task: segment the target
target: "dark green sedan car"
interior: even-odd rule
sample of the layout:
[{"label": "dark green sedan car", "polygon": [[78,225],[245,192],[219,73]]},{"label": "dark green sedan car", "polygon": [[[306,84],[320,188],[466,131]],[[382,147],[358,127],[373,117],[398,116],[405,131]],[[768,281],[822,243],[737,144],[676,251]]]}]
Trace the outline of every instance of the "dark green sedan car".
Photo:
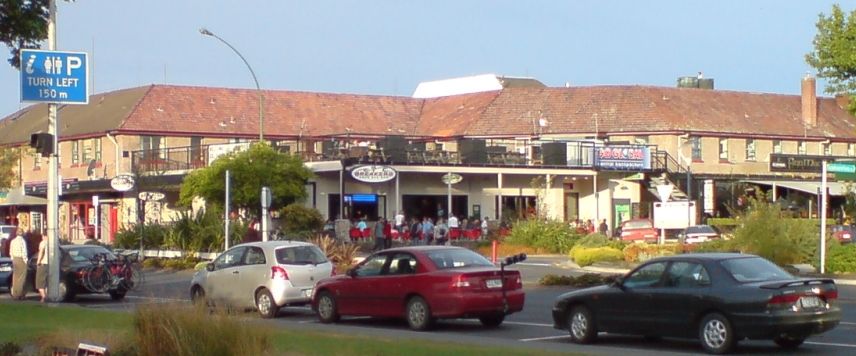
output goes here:
[{"label": "dark green sedan car", "polygon": [[841,318],[841,311],[837,304],[838,292],[832,279],[801,279],[794,277],[771,262],[758,256],[728,253],[706,254],[690,254],[658,258],[644,263],[613,284],[578,290],[563,294],[556,299],[552,312],[555,328],[569,331],[572,341],[576,343],[589,343],[595,340],[599,332],[639,335],[652,338],[661,337],[698,338],[705,351],[716,354],[730,352],[741,339],[771,339],[783,348],[797,348],[809,336],[827,331],[837,326]]}]

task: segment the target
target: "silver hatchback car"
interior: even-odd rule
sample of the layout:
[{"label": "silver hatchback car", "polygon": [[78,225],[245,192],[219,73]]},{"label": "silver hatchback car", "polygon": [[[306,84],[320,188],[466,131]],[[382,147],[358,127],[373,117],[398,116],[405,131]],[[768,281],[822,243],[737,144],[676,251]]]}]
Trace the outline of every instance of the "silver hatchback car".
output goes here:
[{"label": "silver hatchback car", "polygon": [[241,244],[233,247],[221,254],[204,269],[197,272],[192,279],[190,288],[191,298],[194,302],[202,301],[239,307],[255,307],[264,318],[274,318],[281,307],[303,305],[310,303],[314,287],[317,281],[332,276],[335,272],[332,264],[318,246],[310,243],[293,241],[270,241]]}]

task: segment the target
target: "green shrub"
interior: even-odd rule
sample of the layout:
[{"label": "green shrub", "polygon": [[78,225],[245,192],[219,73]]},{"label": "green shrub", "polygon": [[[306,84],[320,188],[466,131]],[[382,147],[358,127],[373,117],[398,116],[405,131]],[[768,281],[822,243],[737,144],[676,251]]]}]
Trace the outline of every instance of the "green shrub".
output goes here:
[{"label": "green shrub", "polygon": [[199,260],[194,258],[175,258],[173,259],[167,259],[162,262],[163,269],[164,268],[175,270],[186,270],[195,268]]},{"label": "green shrub", "polygon": [[609,239],[605,235],[598,233],[593,233],[579,239],[574,246],[587,247],[601,247],[605,246],[609,243]]},{"label": "green shrub", "polygon": [[816,222],[809,220],[801,220],[784,217],[781,206],[777,204],[769,204],[763,193],[758,192],[757,198],[750,198],[749,207],[740,218],[742,225],[735,230],[735,235],[733,242],[740,251],[759,255],[779,265],[808,263],[816,260],[818,231]]},{"label": "green shrub", "polygon": [[587,273],[576,277],[569,275],[566,276],[549,274],[542,277],[539,281],[539,285],[550,286],[569,286],[582,288],[600,285],[610,284],[617,279],[620,275],[612,274],[608,274],[604,275],[595,273]]},{"label": "green shrub", "polygon": [[596,247],[592,248],[578,247],[574,247],[571,251],[571,256],[576,263],[580,266],[587,266],[596,262],[613,261],[620,261],[625,257],[621,250],[609,247]]},{"label": "green shrub", "polygon": [[846,245],[835,244],[831,245],[828,250],[826,265],[827,270],[834,273],[851,273],[856,272],[856,244],[851,243]]},{"label": "green shrub", "polygon": [[[153,224],[148,225],[143,225],[142,230],[144,238],[144,249],[160,249],[163,245],[169,230],[168,226]],[[140,245],[140,225],[130,225],[117,232],[114,242],[114,246],[125,249],[139,249]]]},{"label": "green shrub", "polygon": [[324,225],[323,215],[316,209],[307,207],[300,203],[293,203],[281,209],[283,229],[289,237],[295,237],[303,239],[309,238],[321,230]]},{"label": "green shrub", "polygon": [[182,356],[205,355],[265,355],[271,351],[271,333],[268,326],[249,320],[242,320],[221,311],[212,314],[203,306],[192,308],[181,306],[156,305],[158,306],[141,306],[136,310],[134,318],[134,333],[137,355],[165,355]]},{"label": "green shrub", "polygon": [[17,343],[13,342],[6,342],[1,344],[0,345],[0,356],[13,355],[17,355],[23,351],[23,349]]},{"label": "green shrub", "polygon": [[142,266],[146,268],[162,268],[163,266],[163,260],[159,258],[148,258],[144,260],[143,259]]},{"label": "green shrub", "polygon": [[696,244],[688,245],[689,249],[693,252],[699,253],[722,252],[740,252],[733,240],[717,239],[713,239],[715,240],[710,240]]},{"label": "green shrub", "polygon": [[737,227],[741,222],[734,218],[710,218],[706,221],[708,225],[716,227]]},{"label": "green shrub", "polygon": [[554,253],[568,253],[580,236],[571,230],[566,223],[560,221],[529,219],[516,222],[508,237],[506,237],[506,242],[517,245],[529,246]]},{"label": "green shrub", "polygon": [[643,262],[653,258],[664,256],[668,256],[676,254],[681,248],[681,246],[675,244],[661,245],[642,243],[634,243],[632,244],[628,244],[622,251],[624,260],[628,262]]}]

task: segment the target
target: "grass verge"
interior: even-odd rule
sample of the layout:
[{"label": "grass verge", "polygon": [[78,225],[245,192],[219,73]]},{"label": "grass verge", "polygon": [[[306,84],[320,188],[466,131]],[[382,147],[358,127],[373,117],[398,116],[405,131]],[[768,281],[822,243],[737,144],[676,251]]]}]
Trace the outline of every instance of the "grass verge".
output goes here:
[{"label": "grass verge", "polygon": [[[145,322],[144,318],[152,318],[149,314],[103,311],[73,307],[24,304],[0,303],[0,314],[2,318],[0,325],[0,343],[13,342],[22,345],[33,345],[44,351],[49,351],[51,346],[74,347],[77,342],[84,341],[105,345],[113,349],[147,350],[147,347],[129,346],[129,342],[145,342],[158,343],[157,339],[147,339],[135,331],[135,325],[157,325],[163,322]],[[268,328],[271,350],[263,354],[282,355],[406,355],[410,356],[427,355],[528,355],[535,353],[542,355],[556,354],[532,349],[514,349],[450,343],[441,343],[434,341],[346,335],[326,332],[308,331],[280,328]],[[205,316],[191,315],[189,319],[196,320],[197,328],[210,329],[217,318],[224,318],[222,315]],[[172,331],[161,336],[175,335],[179,333],[198,334],[191,327],[189,331]],[[190,314],[194,313],[193,308],[169,306],[185,310]],[[258,323],[253,328],[271,325]],[[240,318],[238,326],[249,318]],[[218,354],[214,351],[208,350],[209,354]]]}]

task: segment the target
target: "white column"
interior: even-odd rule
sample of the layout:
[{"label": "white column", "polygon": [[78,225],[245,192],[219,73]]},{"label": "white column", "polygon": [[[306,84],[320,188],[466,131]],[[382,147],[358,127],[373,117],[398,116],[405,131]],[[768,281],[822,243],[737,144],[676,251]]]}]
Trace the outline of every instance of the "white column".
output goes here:
[{"label": "white column", "polygon": [[502,173],[498,173],[498,185],[497,206],[497,213],[498,219],[501,223],[502,219],[502,212],[503,208],[502,203],[503,177]]}]

